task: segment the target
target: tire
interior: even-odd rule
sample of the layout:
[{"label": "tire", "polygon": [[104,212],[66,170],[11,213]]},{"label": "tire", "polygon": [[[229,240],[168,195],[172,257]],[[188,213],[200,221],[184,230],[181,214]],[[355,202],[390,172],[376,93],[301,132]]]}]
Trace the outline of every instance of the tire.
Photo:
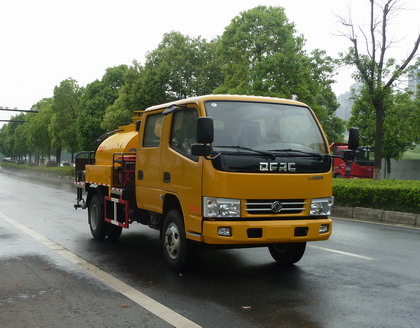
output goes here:
[{"label": "tire", "polygon": [[94,239],[101,240],[105,239],[107,232],[107,228],[108,228],[107,224],[104,220],[103,205],[98,196],[99,195],[94,195],[89,205],[88,211],[90,231]]},{"label": "tire", "polygon": [[121,235],[122,231],[122,227],[106,222],[105,222],[107,226],[107,234],[106,232],[107,237],[111,240],[118,240]]},{"label": "tire", "polygon": [[286,243],[272,244],[268,246],[269,251],[271,255],[276,262],[281,265],[288,266],[298,262],[304,254],[306,247],[306,242],[301,242],[299,243]]},{"label": "tire", "polygon": [[178,210],[170,210],[165,217],[162,229],[162,243],[164,255],[167,264],[171,269],[179,271],[187,267],[190,261],[189,251],[185,231],[184,222],[182,217]]},{"label": "tire", "polygon": [[343,178],[343,176],[342,175],[338,173],[335,177],[336,178]]}]

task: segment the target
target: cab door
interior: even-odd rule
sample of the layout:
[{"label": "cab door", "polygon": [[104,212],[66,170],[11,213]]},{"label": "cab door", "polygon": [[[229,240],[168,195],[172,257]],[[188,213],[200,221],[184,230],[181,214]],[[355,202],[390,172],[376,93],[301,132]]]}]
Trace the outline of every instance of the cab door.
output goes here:
[{"label": "cab door", "polygon": [[175,195],[180,201],[183,213],[187,236],[186,238],[199,239],[202,229],[201,201],[202,181],[202,164],[203,158],[191,155],[191,148],[192,144],[196,143],[196,132],[198,112],[198,108],[196,104],[188,104],[187,106],[173,112],[165,118],[166,125],[168,138],[165,138],[164,145],[162,152],[162,169],[164,176],[162,188],[167,192]]},{"label": "cab door", "polygon": [[162,151],[163,126],[163,120],[162,111],[144,114],[142,120],[142,126],[140,130],[139,146],[138,147],[136,165],[136,195],[137,205],[139,208],[159,213],[162,213],[162,182],[163,182],[161,165],[162,161],[161,155]]}]

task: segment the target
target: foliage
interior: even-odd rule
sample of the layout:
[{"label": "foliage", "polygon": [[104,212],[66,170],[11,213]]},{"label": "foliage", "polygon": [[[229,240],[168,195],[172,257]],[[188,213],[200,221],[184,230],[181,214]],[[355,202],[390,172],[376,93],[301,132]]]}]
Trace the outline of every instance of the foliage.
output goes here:
[{"label": "foliage", "polygon": [[[26,133],[26,129],[22,128],[22,123],[16,122],[11,122],[3,126],[0,132],[0,150],[3,155],[7,157],[19,157],[26,154],[26,144],[21,140],[24,140],[24,134]],[[22,113],[17,115],[12,116],[11,119],[17,121],[21,120],[25,120],[25,114]]]},{"label": "foliage", "polygon": [[48,154],[49,155],[51,147],[51,140],[52,140],[49,128],[50,123],[52,115],[52,110],[53,98],[47,98],[40,100],[36,105],[32,106],[32,110],[40,111],[36,114],[31,113],[27,114],[28,123],[27,145],[34,155],[41,156]]},{"label": "foliage", "polygon": [[[420,138],[419,120],[420,114],[420,102],[417,100],[412,100],[408,93],[397,92],[395,93],[389,93],[384,99],[384,104],[388,109],[385,115],[383,125],[383,142],[382,157],[387,158],[400,159],[403,153],[409,149],[414,148],[415,144],[419,142]],[[366,95],[369,91],[365,88],[362,88],[359,94],[353,96],[355,100],[352,110],[352,116],[348,122],[348,126],[355,126],[360,128],[361,132],[361,144],[371,146],[375,145],[375,112],[371,103]]]},{"label": "foliage", "polygon": [[[52,138],[52,145],[60,149],[62,147],[74,153],[78,148],[76,130],[76,122],[77,118],[80,113],[80,98],[83,90],[78,85],[77,81],[70,78],[61,82],[60,85],[55,87],[52,108],[53,112],[50,125],[50,131]],[[57,162],[60,162],[60,154],[57,154]]]},{"label": "foliage", "polygon": [[420,181],[406,180],[381,180],[359,179],[334,179],[333,184],[333,194],[335,198],[335,203],[338,205],[356,207],[365,207],[404,212],[415,213],[420,213]]},{"label": "foliage", "polygon": [[[146,72],[142,87],[146,87],[149,81],[157,83],[158,91],[157,95],[161,102],[176,100],[198,95],[211,93],[220,82],[221,78],[220,70],[215,59],[215,42],[208,42],[200,37],[194,38],[185,36],[178,32],[172,32],[164,35],[162,42],[158,45],[157,49],[147,54],[146,58],[145,71]],[[145,107],[159,102],[145,103]],[[151,93],[146,91],[144,94]]]},{"label": "foliage", "polygon": [[29,151],[29,150],[26,143],[27,137],[28,132],[27,125],[23,124],[19,124],[16,128],[14,132],[14,154],[18,156],[19,157],[23,157],[30,152]]},{"label": "foliage", "polygon": [[6,157],[12,157],[13,155],[13,150],[10,146],[8,142],[9,131],[10,129],[9,124],[4,124],[0,131],[0,153],[4,155]]},{"label": "foliage", "polygon": [[141,109],[141,98],[138,94],[136,86],[137,80],[140,78],[143,67],[138,62],[134,61],[132,66],[129,67],[125,73],[124,78],[125,83],[121,87],[118,93],[118,97],[113,104],[107,107],[101,125],[102,130],[107,131],[111,131],[122,125],[129,123],[132,117],[132,111],[135,109]]},{"label": "foliage", "polygon": [[333,66],[334,62],[325,52],[317,49],[309,55],[303,50],[304,42],[303,36],[295,36],[296,31],[294,24],[288,21],[283,8],[260,6],[244,12],[234,18],[221,37],[218,46],[218,54],[220,62],[223,63],[224,82],[214,91],[218,93],[225,93],[259,95],[297,99],[310,105],[324,126],[330,140],[339,140],[344,131],[344,126],[342,120],[336,117],[334,113],[338,107],[335,94],[331,90]]},{"label": "foliage", "polygon": [[196,38],[185,36],[178,32],[172,32],[164,35],[162,41],[155,50],[147,54],[144,67],[135,61],[125,76],[126,82],[120,91],[119,96],[114,105],[108,107],[101,128],[110,131],[121,125],[129,123],[132,118],[132,110],[143,110],[150,106],[188,97],[211,93],[222,81],[221,71],[216,56],[216,41],[208,42],[200,37]]},{"label": "foliage", "polygon": [[101,127],[104,117],[106,109],[113,104],[118,99],[119,91],[125,83],[125,75],[128,69],[127,65],[120,65],[120,66],[107,69],[101,81],[97,80],[87,85],[80,99],[80,114],[77,118],[76,125],[77,138],[79,149],[90,150],[97,138],[107,131]]}]

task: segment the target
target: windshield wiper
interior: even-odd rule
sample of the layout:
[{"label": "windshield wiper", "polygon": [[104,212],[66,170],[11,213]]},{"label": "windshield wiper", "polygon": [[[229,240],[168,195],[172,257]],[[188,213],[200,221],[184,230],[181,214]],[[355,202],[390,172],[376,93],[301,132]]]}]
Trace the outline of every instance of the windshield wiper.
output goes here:
[{"label": "windshield wiper", "polygon": [[271,149],[267,151],[274,152],[293,152],[306,155],[307,156],[311,156],[323,158],[325,157],[325,155],[318,153],[304,151],[293,149]]},{"label": "windshield wiper", "polygon": [[226,148],[230,149],[234,149],[245,150],[260,154],[266,156],[267,156],[274,160],[276,159],[276,155],[270,152],[271,151],[266,151],[258,150],[246,147],[238,146],[231,146],[217,145],[213,146],[215,147]]}]

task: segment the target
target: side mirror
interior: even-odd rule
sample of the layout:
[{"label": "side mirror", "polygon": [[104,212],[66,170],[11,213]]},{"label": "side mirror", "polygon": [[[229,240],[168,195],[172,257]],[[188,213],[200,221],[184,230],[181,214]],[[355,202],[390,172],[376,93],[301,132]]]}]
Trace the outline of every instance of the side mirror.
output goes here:
[{"label": "side mirror", "polygon": [[204,156],[206,159],[211,160],[215,159],[220,156],[220,153],[215,153],[211,144],[214,140],[214,128],[213,119],[209,117],[199,117],[197,120],[197,129],[196,136],[197,144],[193,144],[191,148],[191,154],[195,156]]},{"label": "side mirror", "polygon": [[201,144],[193,144],[191,147],[191,154],[194,156],[203,156],[207,157],[211,155],[213,153],[213,149],[211,145]]},{"label": "side mirror", "polygon": [[348,147],[349,149],[354,150],[358,148],[359,146],[359,129],[357,128],[350,128],[349,132]]},{"label": "side mirror", "polygon": [[197,120],[197,126],[196,139],[198,143],[203,144],[210,144],[213,142],[214,138],[214,130],[213,119],[210,117],[199,117]]}]

